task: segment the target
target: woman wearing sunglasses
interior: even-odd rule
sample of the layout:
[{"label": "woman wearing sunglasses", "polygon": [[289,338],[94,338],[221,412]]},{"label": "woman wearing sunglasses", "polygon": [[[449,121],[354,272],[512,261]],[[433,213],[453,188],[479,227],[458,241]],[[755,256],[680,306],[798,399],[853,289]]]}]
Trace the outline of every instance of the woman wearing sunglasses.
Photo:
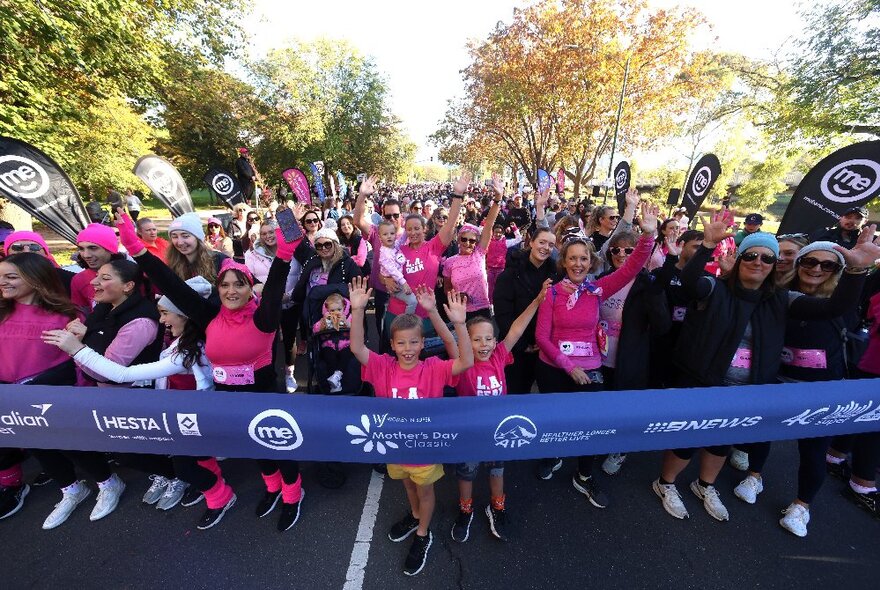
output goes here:
[{"label": "woman wearing sunglasses", "polygon": [[[742,385],[775,383],[779,374],[787,319],[826,320],[842,315],[857,305],[868,266],[880,256],[880,247],[870,242],[875,226],[866,229],[851,250],[835,246],[847,265],[838,285],[830,297],[818,297],[776,288],[774,274],[779,249],[776,237],[764,232],[754,232],[742,241],[731,274],[724,280],[704,276],[703,267],[718,243],[732,234],[728,231],[733,222],[732,214],[725,210],[714,216],[711,223],[704,219],[704,241],[680,274],[682,286],[692,301],[685,318],[675,355],[682,387]],[[723,522],[730,517],[713,484],[728,455],[729,445],[705,448],[702,453],[699,478],[691,483],[690,488],[713,518]],[[678,519],[688,518],[688,512],[675,486],[675,479],[689,463],[697,449],[678,449],[665,452],[660,477],[651,484],[667,512]]]},{"label": "woman wearing sunglasses", "polygon": [[486,264],[486,256],[492,234],[491,230],[500,211],[500,203],[504,193],[504,183],[497,174],[493,174],[492,182],[495,195],[487,216],[482,233],[476,225],[466,224],[458,231],[459,253],[446,260],[443,265],[444,289],[448,294],[452,290],[467,295],[467,320],[480,315],[490,319],[492,315]]},{"label": "woman wearing sunglasses", "polygon": [[71,291],[71,283],[75,273],[60,267],[52,255],[47,244],[39,233],[28,231],[15,231],[8,235],[4,243],[4,252],[6,257],[14,254],[30,252],[41,256],[49,260],[53,266],[69,298]]},{"label": "woman wearing sunglasses", "polygon": [[596,251],[600,250],[617,226],[620,216],[614,207],[606,206],[600,206],[593,210],[589,219],[589,223],[587,228],[587,232],[595,247]]},{"label": "woman wearing sunglasses", "polygon": [[301,217],[301,223],[306,237],[311,244],[315,244],[316,234],[322,228],[320,216],[317,211],[309,210]]},{"label": "woman wearing sunglasses", "polygon": [[233,257],[233,243],[232,239],[228,237],[222,227],[220,220],[215,217],[210,217],[207,222],[207,234],[205,238],[205,245],[212,250],[222,253],[229,257]]}]

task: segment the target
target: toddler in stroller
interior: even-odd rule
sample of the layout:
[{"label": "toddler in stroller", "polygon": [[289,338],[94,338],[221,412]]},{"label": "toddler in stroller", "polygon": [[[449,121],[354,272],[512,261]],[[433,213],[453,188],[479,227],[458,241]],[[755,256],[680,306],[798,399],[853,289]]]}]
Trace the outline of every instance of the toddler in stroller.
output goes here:
[{"label": "toddler in stroller", "polygon": [[351,310],[349,301],[339,291],[326,295],[321,308],[320,317],[313,325],[312,345],[308,348],[314,352],[314,373],[316,377],[318,393],[331,393],[356,394],[361,388],[360,367],[350,349],[350,332]]}]

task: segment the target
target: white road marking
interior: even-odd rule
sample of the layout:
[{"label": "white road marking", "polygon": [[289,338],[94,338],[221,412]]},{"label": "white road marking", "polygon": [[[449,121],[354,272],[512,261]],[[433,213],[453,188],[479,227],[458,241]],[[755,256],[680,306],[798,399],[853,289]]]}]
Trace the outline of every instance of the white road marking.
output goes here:
[{"label": "white road marking", "polygon": [[361,590],[363,586],[365,571],[368,562],[370,546],[372,541],[374,528],[379,508],[379,504],[384,480],[384,476],[376,472],[372,471],[367,493],[358,528],[356,539],[353,548],[343,590]]}]

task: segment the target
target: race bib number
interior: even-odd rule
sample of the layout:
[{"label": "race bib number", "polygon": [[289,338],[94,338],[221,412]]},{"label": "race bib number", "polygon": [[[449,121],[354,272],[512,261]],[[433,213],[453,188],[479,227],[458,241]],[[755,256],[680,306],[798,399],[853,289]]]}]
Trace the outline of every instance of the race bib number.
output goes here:
[{"label": "race bib number", "polygon": [[748,369],[751,367],[752,355],[752,350],[741,348],[736,351],[730,366],[743,369]]},{"label": "race bib number", "polygon": [[254,372],[254,365],[241,365],[239,366],[215,366],[213,370],[213,377],[215,382],[224,385],[251,385],[255,383]]},{"label": "race bib number", "polygon": [[804,368],[817,369],[823,369],[827,368],[827,364],[826,351],[821,349],[801,349],[786,347],[782,349],[781,362],[786,365]]},{"label": "race bib number", "polygon": [[559,344],[560,352],[566,356],[585,357],[592,357],[594,354],[592,343],[576,341],[561,341]]}]

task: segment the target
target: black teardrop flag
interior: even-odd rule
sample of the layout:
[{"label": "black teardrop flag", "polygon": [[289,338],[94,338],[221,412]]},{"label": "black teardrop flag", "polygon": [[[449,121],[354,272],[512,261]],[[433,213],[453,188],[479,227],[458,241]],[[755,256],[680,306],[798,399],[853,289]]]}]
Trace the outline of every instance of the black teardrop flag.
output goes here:
[{"label": "black teardrop flag", "polygon": [[721,166],[717,157],[713,154],[706,154],[694,165],[684,190],[682,205],[686,209],[688,218],[693,219],[721,172]]},{"label": "black teardrop flag", "polygon": [[215,196],[223,201],[231,208],[240,203],[244,202],[241,186],[236,177],[223,169],[213,168],[206,173],[203,178],[204,181]]},{"label": "black teardrop flag", "polygon": [[631,183],[631,172],[630,167],[627,161],[621,161],[614,170],[613,178],[617,205],[619,214],[622,215],[625,208],[625,200],[626,194],[630,187]]},{"label": "black teardrop flag", "polygon": [[24,142],[7,137],[0,136],[0,194],[25,210],[71,243],[76,244],[76,235],[90,222],[82,201],[70,179],[55,161],[38,149]]},{"label": "black teardrop flag", "polygon": [[190,194],[183,179],[173,165],[165,159],[155,155],[148,155],[140,158],[134,167],[133,171],[152,191],[163,203],[175,218],[189,212],[195,212]]},{"label": "black teardrop flag", "polygon": [[838,219],[846,210],[856,207],[861,207],[880,195],[880,141],[867,141],[854,144],[840,149],[823,159],[810,170],[798,186],[785,212],[777,235],[812,231],[836,224]]}]

